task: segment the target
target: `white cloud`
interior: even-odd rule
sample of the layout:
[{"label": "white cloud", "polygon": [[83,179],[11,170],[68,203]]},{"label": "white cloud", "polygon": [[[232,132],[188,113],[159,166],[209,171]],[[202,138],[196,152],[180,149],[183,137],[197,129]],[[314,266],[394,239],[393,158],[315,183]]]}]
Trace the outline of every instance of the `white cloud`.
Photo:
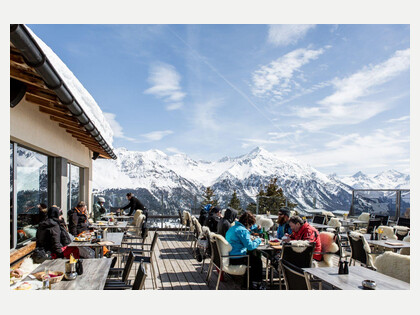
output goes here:
[{"label": "white cloud", "polygon": [[300,125],[311,131],[319,130],[333,125],[342,124],[356,124],[366,120],[390,108],[389,100],[379,101],[374,102],[370,101],[365,101],[361,98],[368,96],[374,92],[373,88],[384,84],[403,72],[409,69],[410,61],[410,52],[408,48],[407,50],[398,51],[390,58],[384,62],[373,66],[364,67],[363,69],[343,79],[335,79],[331,82],[335,88],[335,92],[317,103],[322,106],[312,107],[295,108],[296,115],[306,121]]},{"label": "white cloud", "polygon": [[313,60],[314,60],[326,50],[323,48],[317,50],[305,49],[301,48],[290,52],[267,65],[262,66],[262,67],[254,72],[252,76],[253,83],[252,90],[254,95],[262,97],[265,96],[273,96],[279,98],[281,98],[292,90],[293,86],[299,86],[299,84],[296,80],[292,80],[295,73],[299,71],[301,67]]},{"label": "white cloud", "polygon": [[148,133],[139,135],[144,139],[144,140],[148,142],[157,141],[161,140],[164,137],[174,133],[172,130],[166,130],[162,131],[155,131]]},{"label": "white cloud", "polygon": [[130,141],[136,141],[134,140],[136,139],[125,136],[123,130],[122,126],[116,121],[116,115],[112,113],[109,113],[103,112],[104,116],[108,122],[114,134],[114,137]]},{"label": "white cloud", "polygon": [[182,90],[180,85],[181,77],[177,72],[174,66],[165,63],[161,63],[151,67],[150,74],[148,80],[152,86],[148,89],[143,92],[146,94],[151,94],[163,100],[167,104],[166,109],[169,110],[174,110],[182,108],[183,104],[182,102],[186,94]]},{"label": "white cloud", "polygon": [[299,40],[304,37],[307,32],[316,26],[313,24],[286,24],[284,25],[269,25],[268,36],[268,42],[277,46],[286,46],[290,44],[295,44]]},{"label": "white cloud", "polygon": [[326,143],[325,147],[313,152],[295,155],[295,157],[316,167],[338,166],[345,174],[346,170],[350,173],[360,170],[363,170],[367,172],[371,169],[382,167],[393,168],[396,161],[406,161],[406,166],[409,167],[409,160],[406,159],[409,154],[409,138],[397,129],[376,129],[370,134],[365,134],[361,135],[357,133],[341,136],[336,140]]},{"label": "white cloud", "polygon": [[410,119],[410,116],[401,116],[403,117],[392,119],[390,119],[385,122],[390,123],[405,121]]},{"label": "white cloud", "polygon": [[165,151],[172,153],[179,154],[183,154],[185,153],[181,151],[175,147],[169,147],[165,149],[167,150]]}]

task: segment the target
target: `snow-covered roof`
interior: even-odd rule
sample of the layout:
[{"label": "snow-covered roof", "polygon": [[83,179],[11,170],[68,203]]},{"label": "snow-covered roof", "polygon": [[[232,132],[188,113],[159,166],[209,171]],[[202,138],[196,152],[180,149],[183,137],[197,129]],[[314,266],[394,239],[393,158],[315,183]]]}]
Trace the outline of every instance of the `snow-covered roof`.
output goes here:
[{"label": "snow-covered roof", "polygon": [[38,37],[34,33],[27,25],[26,27],[31,35],[42,50],[56,71],[70,91],[80,106],[91,121],[98,130],[111,149],[114,147],[112,145],[113,141],[113,132],[101,109],[93,98],[63,61],[55,54],[51,48],[47,45]]}]

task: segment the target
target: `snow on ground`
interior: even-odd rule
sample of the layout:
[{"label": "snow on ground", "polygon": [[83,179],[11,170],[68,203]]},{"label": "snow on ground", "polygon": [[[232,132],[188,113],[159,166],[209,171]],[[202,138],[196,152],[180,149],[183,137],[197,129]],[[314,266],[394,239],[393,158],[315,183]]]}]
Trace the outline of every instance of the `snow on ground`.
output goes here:
[{"label": "snow on ground", "polygon": [[30,28],[26,26],[30,33],[47,57],[51,64],[74,96],[78,103],[100,133],[109,146],[112,148],[113,138],[113,132],[108,122],[104,116],[102,111],[94,99],[71,71],[58,56],[54,53],[52,49],[47,45],[38,37],[34,33]]}]

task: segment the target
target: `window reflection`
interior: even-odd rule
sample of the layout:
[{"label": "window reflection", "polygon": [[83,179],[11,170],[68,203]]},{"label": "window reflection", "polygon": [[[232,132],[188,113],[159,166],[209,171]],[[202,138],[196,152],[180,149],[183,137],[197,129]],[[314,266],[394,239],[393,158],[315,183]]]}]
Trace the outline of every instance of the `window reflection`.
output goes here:
[{"label": "window reflection", "polygon": [[70,209],[74,208],[80,200],[80,181],[79,174],[80,168],[72,164],[68,164],[67,167],[68,172],[67,193],[67,208]]},{"label": "window reflection", "polygon": [[14,176],[13,169],[13,147],[14,147],[13,143],[10,143],[10,248],[14,248],[14,241],[13,220],[14,214],[13,201],[14,203],[13,192],[14,194],[13,187]]},{"label": "window reflection", "polygon": [[17,245],[36,236],[36,229],[39,222],[37,205],[40,203],[48,204],[47,200],[48,178],[48,159],[45,155],[17,146],[16,167],[17,176],[16,180],[17,200]]}]

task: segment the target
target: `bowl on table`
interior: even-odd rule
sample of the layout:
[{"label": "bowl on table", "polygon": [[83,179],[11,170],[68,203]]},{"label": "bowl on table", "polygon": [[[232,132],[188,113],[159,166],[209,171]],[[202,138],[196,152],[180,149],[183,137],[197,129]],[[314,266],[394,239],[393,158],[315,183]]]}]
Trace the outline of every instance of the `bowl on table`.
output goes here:
[{"label": "bowl on table", "polygon": [[377,289],[376,288],[376,282],[372,280],[365,280],[361,282],[363,283],[362,284],[363,288],[373,290]]},{"label": "bowl on table", "polygon": [[[64,273],[60,271],[49,271],[50,279],[50,283],[52,284],[60,282],[63,279]],[[34,274],[33,274],[37,280],[43,281],[42,280],[42,278],[45,273],[43,270],[42,272],[38,272]]]}]

